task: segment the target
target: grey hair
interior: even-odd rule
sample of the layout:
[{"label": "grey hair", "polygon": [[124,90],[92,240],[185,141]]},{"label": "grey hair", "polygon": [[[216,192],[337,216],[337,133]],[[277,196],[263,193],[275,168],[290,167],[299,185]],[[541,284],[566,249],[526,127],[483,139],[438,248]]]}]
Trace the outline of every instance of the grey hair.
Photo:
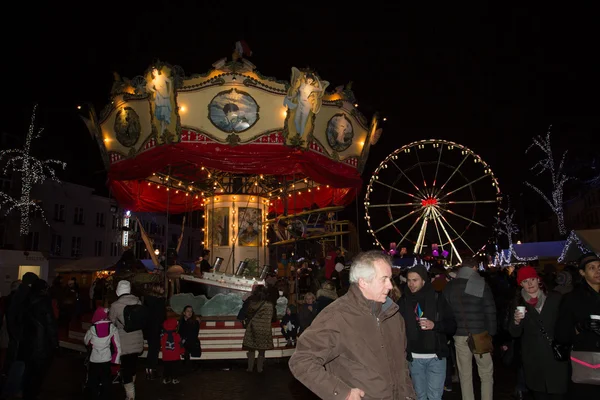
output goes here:
[{"label": "grey hair", "polygon": [[351,266],[349,279],[351,283],[358,283],[359,279],[361,278],[370,283],[374,278],[376,273],[375,266],[375,262],[380,260],[383,261],[390,266],[392,266],[391,258],[380,250],[371,250],[366,252],[361,253],[354,257]]}]

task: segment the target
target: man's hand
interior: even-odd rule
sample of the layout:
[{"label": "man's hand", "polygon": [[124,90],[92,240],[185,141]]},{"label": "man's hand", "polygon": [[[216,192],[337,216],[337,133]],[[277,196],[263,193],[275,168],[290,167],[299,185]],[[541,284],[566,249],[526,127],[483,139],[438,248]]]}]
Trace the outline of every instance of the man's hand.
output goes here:
[{"label": "man's hand", "polygon": [[365,395],[364,391],[360,389],[356,388],[353,388],[349,393],[346,398],[346,400],[358,400],[362,399]]},{"label": "man's hand", "polygon": [[434,321],[421,319],[419,322],[419,324],[422,330],[432,330],[436,324],[433,322]]}]

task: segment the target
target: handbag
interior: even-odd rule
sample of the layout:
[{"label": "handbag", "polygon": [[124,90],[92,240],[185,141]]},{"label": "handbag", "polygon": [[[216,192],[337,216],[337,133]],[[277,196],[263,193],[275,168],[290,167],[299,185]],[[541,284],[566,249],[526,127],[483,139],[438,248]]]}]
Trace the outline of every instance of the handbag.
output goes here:
[{"label": "handbag", "polygon": [[560,344],[550,338],[545,329],[541,318],[537,319],[540,331],[545,338],[548,342],[553,352],[553,356],[556,361],[563,362],[569,360],[569,355],[570,347],[565,345]]},{"label": "handbag", "polygon": [[459,296],[460,310],[463,321],[468,334],[467,343],[469,348],[473,354],[478,354],[481,358],[483,354],[492,353],[494,349],[492,336],[488,332],[487,330],[477,334],[472,334],[469,330],[464,313],[463,305],[462,300],[462,292]]},{"label": "handbag", "polygon": [[575,383],[581,384],[600,385],[600,352],[571,351],[571,357],[570,357],[572,369],[571,379]]}]

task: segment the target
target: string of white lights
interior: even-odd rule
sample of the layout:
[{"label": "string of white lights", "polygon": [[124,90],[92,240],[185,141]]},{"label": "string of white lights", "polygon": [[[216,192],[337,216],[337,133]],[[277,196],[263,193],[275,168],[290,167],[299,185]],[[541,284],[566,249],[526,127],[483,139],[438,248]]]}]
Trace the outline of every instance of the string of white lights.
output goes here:
[{"label": "string of white lights", "polygon": [[539,161],[530,170],[539,169],[536,175],[539,175],[546,171],[550,172],[552,184],[551,200],[537,187],[528,182],[524,183],[537,192],[548,205],[555,214],[557,218],[559,231],[561,235],[567,235],[567,229],[564,222],[563,193],[565,183],[574,178],[566,175],[563,171],[566,156],[568,151],[564,152],[558,167],[556,167],[551,146],[550,126],[545,138],[538,136],[533,139],[533,142],[526,151],[526,154],[533,147],[538,147],[547,157]]},{"label": "string of white lights", "polygon": [[587,253],[591,251],[580,239],[574,230],[572,230],[567,238],[566,243],[557,261],[561,263],[565,262],[565,259],[567,255],[568,251],[574,243],[578,247],[579,251],[583,254]]},{"label": "string of white lights", "polygon": [[0,164],[5,158],[6,162],[2,172],[6,175],[11,171],[20,173],[22,179],[21,184],[21,193],[19,198],[15,198],[6,193],[0,192],[0,208],[5,207],[5,216],[15,209],[19,209],[21,214],[20,227],[20,235],[27,235],[31,225],[30,214],[33,210],[39,212],[44,222],[49,225],[42,208],[35,199],[31,199],[31,192],[33,185],[42,183],[48,179],[59,182],[54,170],[51,165],[55,164],[65,169],[67,164],[61,161],[52,159],[48,160],[40,160],[30,155],[32,141],[40,136],[44,129],[42,128],[35,132],[35,122],[37,105],[34,105],[30,124],[23,149],[12,149],[0,151]]}]

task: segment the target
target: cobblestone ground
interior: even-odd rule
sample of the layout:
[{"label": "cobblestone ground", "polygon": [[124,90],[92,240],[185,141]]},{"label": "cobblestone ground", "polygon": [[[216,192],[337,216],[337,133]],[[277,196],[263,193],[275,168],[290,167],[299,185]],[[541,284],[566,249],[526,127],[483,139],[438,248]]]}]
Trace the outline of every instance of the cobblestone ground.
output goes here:
[{"label": "cobblestone ground", "polygon": [[[293,378],[287,367],[287,359],[283,360],[267,360],[263,374],[245,372],[246,367],[244,361],[226,361],[220,362],[208,361],[199,363],[199,370],[183,374],[180,385],[164,385],[159,381],[145,381],[143,371],[143,360],[141,360],[136,389],[136,399],[168,400],[183,399],[197,400],[202,399],[210,400],[221,399],[235,400],[274,399],[280,400],[289,399],[318,399],[309,390]],[[41,399],[83,399],[82,387],[85,371],[82,365],[83,356],[74,352],[64,351],[61,355],[55,359],[53,366],[46,380]],[[499,400],[510,399],[515,381],[511,371],[497,367],[495,374],[495,399]],[[458,384],[454,384],[453,391],[444,394],[444,400],[457,400],[461,398]],[[124,399],[124,391],[120,385],[113,385],[111,399]],[[476,394],[479,387],[476,383]]]}]

